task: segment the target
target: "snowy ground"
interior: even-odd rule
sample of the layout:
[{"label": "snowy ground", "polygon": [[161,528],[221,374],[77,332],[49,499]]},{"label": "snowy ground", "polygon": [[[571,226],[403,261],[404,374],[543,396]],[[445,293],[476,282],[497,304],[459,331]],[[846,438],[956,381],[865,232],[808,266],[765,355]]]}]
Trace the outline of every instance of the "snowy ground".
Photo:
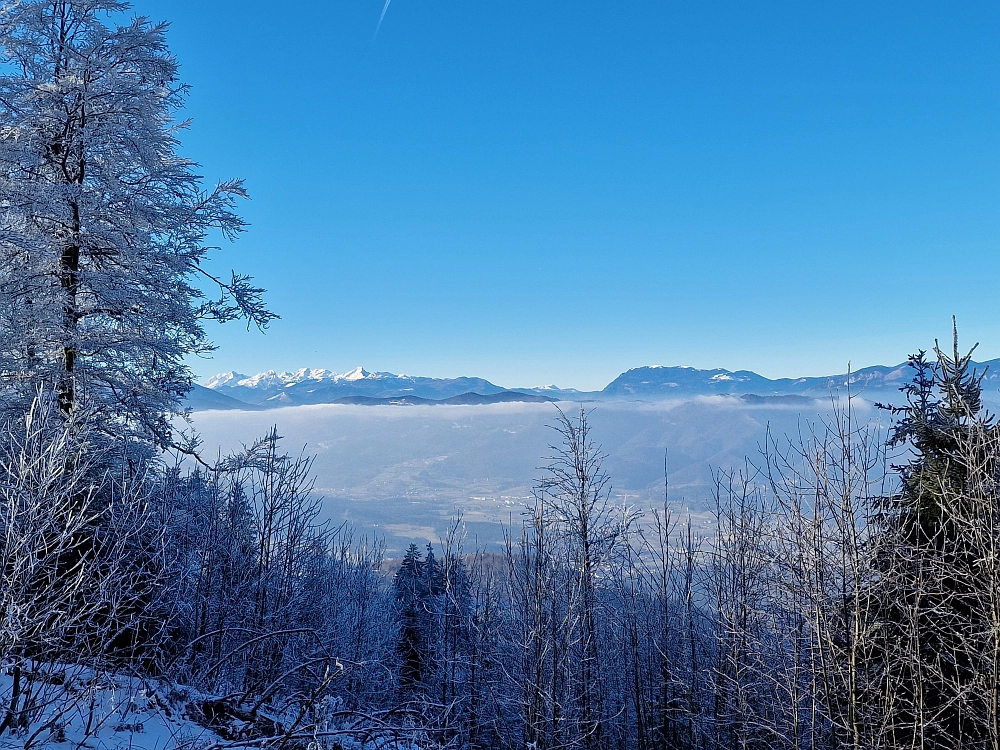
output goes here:
[{"label": "snowy ground", "polygon": [[[46,678],[33,680],[31,702],[38,708],[29,712],[30,718],[14,732],[7,731],[0,739],[0,748],[20,748],[38,746],[100,750],[114,750],[128,748],[135,750],[164,750],[172,748],[206,748],[223,742],[223,738],[194,721],[186,710],[191,692],[121,676],[103,676],[95,679],[91,671],[80,667],[64,666],[47,672]],[[0,700],[5,708],[9,704],[13,683],[8,669],[0,673]]]},{"label": "snowy ground", "polygon": [[[550,444],[558,437],[550,427],[558,414],[554,405],[517,403],[479,406],[305,406],[259,412],[211,411],[195,413],[193,422],[204,438],[205,455],[232,450],[277,426],[287,451],[316,455],[317,490],[326,497],[325,507],[330,519],[350,521],[362,531],[375,530],[386,537],[392,552],[410,541],[438,540],[456,511],[462,511],[471,541],[490,546],[502,540],[501,524],[517,517],[528,498]],[[712,470],[743,465],[746,457],[757,460],[769,425],[773,435],[795,434],[828,414],[830,406],[818,401],[812,406],[748,405],[729,397],[706,397],[683,401],[655,403],[603,403],[589,405],[594,437],[609,455],[606,464],[616,501],[641,506],[662,505],[664,453],[668,454],[671,503],[702,515],[712,504]],[[881,416],[870,404],[859,402],[857,415],[865,420]],[[578,410],[579,404],[559,404],[567,412]]]},{"label": "snowy ground", "polygon": [[[307,747],[311,750],[416,750],[434,745],[420,740],[417,732],[407,742],[398,730],[379,729],[378,720],[346,711],[340,699],[327,696],[317,702],[311,715],[314,723],[302,722],[303,714],[293,707],[286,716],[272,717],[267,710],[236,702],[232,697],[209,696],[184,686],[113,674],[96,677],[90,669],[72,665],[51,665],[31,673],[29,702],[19,700],[23,720],[0,736],[0,749],[55,748],[70,750],[239,750],[268,747]],[[9,665],[0,672],[0,708],[10,706],[13,683]],[[29,682],[21,678],[22,694]]]}]

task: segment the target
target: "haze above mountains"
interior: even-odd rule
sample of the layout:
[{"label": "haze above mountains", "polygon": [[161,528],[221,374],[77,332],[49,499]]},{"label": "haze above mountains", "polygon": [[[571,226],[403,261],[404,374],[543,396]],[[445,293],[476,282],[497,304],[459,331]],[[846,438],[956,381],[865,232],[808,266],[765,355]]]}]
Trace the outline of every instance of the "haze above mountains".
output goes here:
[{"label": "haze above mountains", "polygon": [[[304,368],[291,373],[270,371],[248,376],[233,372],[218,374],[193,390],[187,400],[193,410],[222,409],[264,409],[299,405],[336,404],[384,405],[455,404],[471,405],[510,402],[579,401],[655,401],[702,396],[734,396],[750,403],[791,403],[850,393],[866,398],[893,399],[913,373],[906,363],[893,366],[872,366],[846,374],[815,377],[770,379],[751,371],[705,370],[690,367],[646,366],[627,370],[598,392],[550,386],[508,389],[478,377],[434,378],[365,371],[361,366],[343,375],[323,369]],[[1000,359],[976,364],[978,371],[986,370],[984,384],[989,392],[1000,385]]]}]

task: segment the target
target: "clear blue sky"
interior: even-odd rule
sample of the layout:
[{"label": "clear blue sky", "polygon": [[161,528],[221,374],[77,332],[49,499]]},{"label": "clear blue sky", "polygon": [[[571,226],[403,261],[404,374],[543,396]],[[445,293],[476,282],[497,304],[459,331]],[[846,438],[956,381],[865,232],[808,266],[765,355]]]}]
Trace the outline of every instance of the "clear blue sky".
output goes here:
[{"label": "clear blue sky", "polygon": [[218,255],[217,267],[247,270],[263,284],[280,319],[265,336],[232,324],[211,330],[220,347],[213,360],[193,363],[197,374],[322,366],[341,371],[355,367],[438,376],[479,375],[504,385],[602,386],[625,368],[654,363],[753,369],[770,376],[821,374],[874,363],[890,363],[948,333],[953,313],[966,340],[980,339],[982,357],[1000,357],[1000,2],[650,2],[573,0],[393,0],[375,37],[383,0],[211,0],[139,0],[134,11],[171,22],[170,42],[192,91],[184,152],[202,163],[206,178],[245,177],[254,200],[243,207],[250,231]]}]

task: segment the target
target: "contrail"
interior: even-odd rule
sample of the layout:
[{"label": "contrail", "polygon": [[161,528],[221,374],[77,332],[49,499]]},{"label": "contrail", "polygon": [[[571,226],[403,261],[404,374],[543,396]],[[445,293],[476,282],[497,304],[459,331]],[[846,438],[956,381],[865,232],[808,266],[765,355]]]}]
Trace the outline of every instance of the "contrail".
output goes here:
[{"label": "contrail", "polygon": [[386,0],[385,4],[382,11],[374,34],[373,39],[377,36],[379,30],[384,19],[389,6],[392,0]]}]

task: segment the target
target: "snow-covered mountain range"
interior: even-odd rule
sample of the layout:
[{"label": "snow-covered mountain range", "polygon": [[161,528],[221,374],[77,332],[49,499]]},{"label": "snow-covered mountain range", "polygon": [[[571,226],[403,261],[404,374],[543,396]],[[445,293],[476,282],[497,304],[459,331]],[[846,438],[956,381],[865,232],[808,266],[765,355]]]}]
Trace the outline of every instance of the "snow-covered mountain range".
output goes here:
[{"label": "snow-covered mountain range", "polygon": [[[491,403],[503,401],[546,401],[560,399],[562,392],[552,395],[547,388],[511,391],[481,378],[465,377],[446,379],[401,375],[385,372],[371,372],[359,367],[342,375],[328,370],[305,368],[292,372],[268,371],[249,376],[234,372],[223,373],[206,380],[204,388],[191,395],[200,402],[218,396],[228,397],[226,401],[235,401],[228,408],[238,408],[240,403],[262,408],[310,404],[343,403],[366,404],[394,403],[407,404],[431,402],[464,403]],[[207,403],[203,408],[227,408],[216,399],[214,405]]]},{"label": "snow-covered mountain range", "polygon": [[[293,372],[268,371],[249,376],[234,372],[222,373],[210,378],[189,396],[189,403],[194,409],[263,408],[309,404],[348,403],[360,404],[469,403],[494,403],[502,401],[615,400],[657,401],[682,397],[721,395],[740,396],[751,402],[794,397],[824,398],[833,393],[844,394],[848,392],[868,398],[891,399],[899,394],[899,389],[913,374],[907,364],[891,366],[874,366],[843,374],[817,377],[770,379],[751,371],[706,370],[682,366],[676,367],[653,365],[631,369],[619,376],[600,391],[587,392],[553,386],[508,389],[477,377],[435,378],[366,371],[362,366],[341,374],[323,369],[302,368]],[[1000,386],[1000,359],[976,365],[980,372],[988,368],[985,383],[988,396]]]}]

